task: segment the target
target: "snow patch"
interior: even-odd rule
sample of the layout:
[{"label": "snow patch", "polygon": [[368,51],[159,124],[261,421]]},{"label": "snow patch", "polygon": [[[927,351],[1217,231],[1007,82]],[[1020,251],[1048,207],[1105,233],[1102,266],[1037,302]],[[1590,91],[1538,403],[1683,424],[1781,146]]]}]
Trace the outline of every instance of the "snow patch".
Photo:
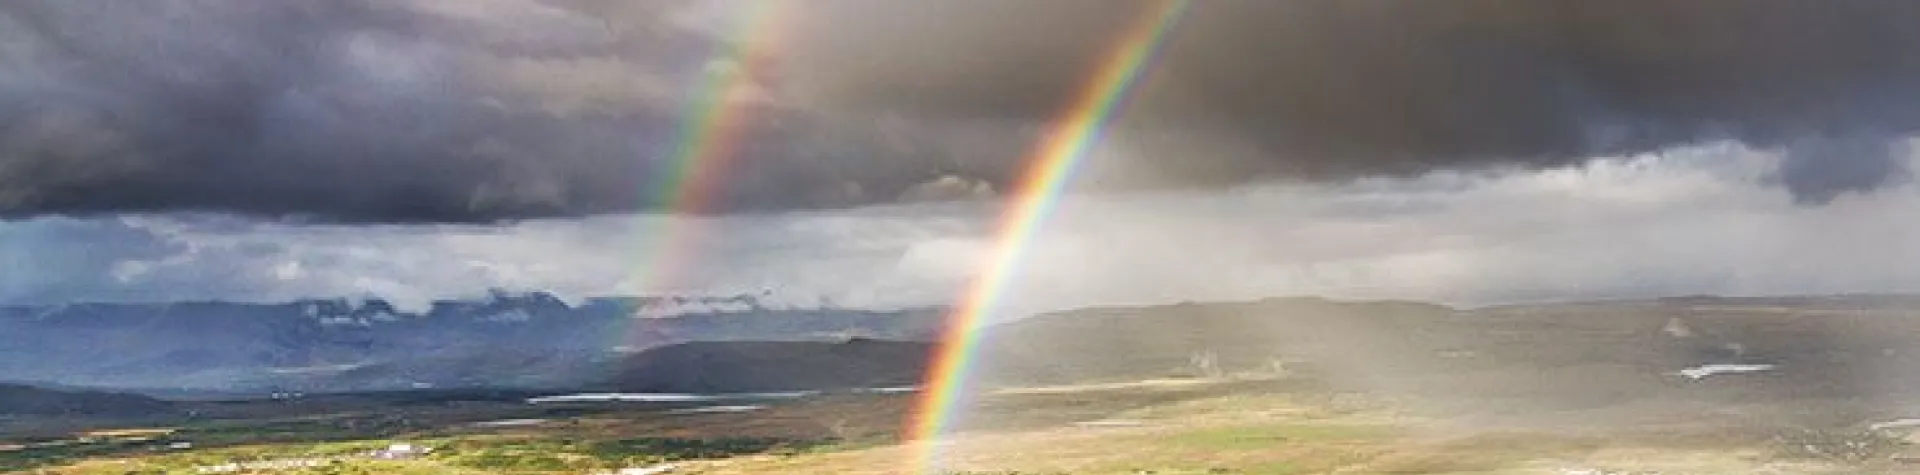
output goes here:
[{"label": "snow patch", "polygon": [[719,413],[738,413],[751,412],[765,409],[769,406],[761,405],[719,405],[715,406],[707,406],[672,410],[666,412],[669,414],[696,414]]},{"label": "snow patch", "polygon": [[525,310],[517,308],[489,315],[483,318],[485,321],[501,323],[511,323],[526,322],[532,320],[533,316]]},{"label": "snow patch", "polygon": [[1670,374],[1686,377],[1697,381],[1712,376],[1723,374],[1736,374],[1772,371],[1777,366],[1770,364],[1709,364],[1685,369]]},{"label": "snow patch", "polygon": [[474,423],[472,425],[476,427],[500,428],[505,427],[521,427],[534,426],[546,423],[549,419],[507,419],[505,420],[499,420]]},{"label": "snow patch", "polygon": [[1920,418],[1904,418],[1899,419],[1874,423],[1869,426],[1869,430],[1894,430],[1920,427]]},{"label": "snow patch", "polygon": [[663,464],[646,467],[628,468],[624,468],[614,472],[598,472],[593,475],[660,475],[672,472],[679,467],[674,464]]},{"label": "snow patch", "polygon": [[1663,332],[1674,338],[1684,339],[1693,337],[1695,332],[1683,321],[1677,317],[1671,317],[1663,328]]},{"label": "snow patch", "polygon": [[361,321],[353,317],[346,316],[340,317],[322,317],[317,320],[318,324],[324,327],[353,326],[365,326]]},{"label": "snow patch", "polygon": [[819,395],[820,391],[795,391],[785,392],[715,394],[656,393],[584,393],[531,398],[526,401],[530,404],[596,402],[693,402],[764,399],[796,399]]},{"label": "snow patch", "polygon": [[861,388],[852,390],[853,393],[860,394],[895,394],[919,392],[921,388],[917,386],[903,386],[901,387],[889,387],[867,388]]}]

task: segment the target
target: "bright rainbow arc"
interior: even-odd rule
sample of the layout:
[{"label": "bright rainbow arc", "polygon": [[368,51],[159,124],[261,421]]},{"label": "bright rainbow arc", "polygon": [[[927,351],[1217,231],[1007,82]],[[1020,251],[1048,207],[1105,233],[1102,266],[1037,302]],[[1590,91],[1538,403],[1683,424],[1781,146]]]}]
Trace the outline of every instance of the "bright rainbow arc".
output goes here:
[{"label": "bright rainbow arc", "polygon": [[1187,11],[1191,0],[1161,0],[1105,59],[1091,81],[1041,141],[1014,192],[1009,210],[1002,216],[992,250],[982,273],[974,278],[947,321],[906,435],[911,443],[913,473],[928,473],[935,468],[936,441],[954,417],[979,340],[981,327],[1005,291],[1030,239],[1055,205],[1072,170],[1098,142],[1148,67],[1164,47],[1166,35]]}]

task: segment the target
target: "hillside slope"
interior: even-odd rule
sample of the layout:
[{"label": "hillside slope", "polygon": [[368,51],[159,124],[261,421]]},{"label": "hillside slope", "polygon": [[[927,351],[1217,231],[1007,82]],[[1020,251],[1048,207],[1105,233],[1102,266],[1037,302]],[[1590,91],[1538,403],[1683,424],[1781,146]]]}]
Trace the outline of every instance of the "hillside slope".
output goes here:
[{"label": "hillside slope", "polygon": [[[1251,302],[1076,310],[1034,317],[992,328],[981,350],[980,377],[1010,384],[1060,383],[1255,371],[1311,373],[1344,388],[1456,400],[1490,406],[1540,403],[1561,406],[1597,407],[1650,397],[1729,402],[1840,397],[1904,407],[1920,393],[1920,299],[1877,296],[1750,299],[1709,297],[1517,306],[1465,310],[1403,302],[1339,302],[1317,299],[1275,299]],[[1715,366],[1762,368],[1752,373],[1687,376],[1681,371]]]},{"label": "hillside slope", "polygon": [[173,404],[144,396],[103,392],[55,390],[15,384],[0,384],[0,415],[65,416],[110,416],[133,417],[163,414],[174,410]]},{"label": "hillside slope", "polygon": [[723,393],[845,389],[908,386],[916,384],[924,371],[931,346],[925,343],[852,339],[835,343],[811,342],[698,342],[661,347],[634,355],[621,362],[618,372],[608,384],[622,391],[686,393]]}]

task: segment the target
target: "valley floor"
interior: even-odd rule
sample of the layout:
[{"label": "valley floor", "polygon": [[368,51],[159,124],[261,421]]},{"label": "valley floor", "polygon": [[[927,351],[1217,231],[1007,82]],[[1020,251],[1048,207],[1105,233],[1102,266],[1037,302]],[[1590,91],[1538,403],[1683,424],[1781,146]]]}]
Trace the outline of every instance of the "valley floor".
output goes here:
[{"label": "valley floor", "polygon": [[[979,397],[959,420],[955,435],[934,447],[940,474],[1536,474],[1559,475],[1644,474],[1758,474],[1920,473],[1895,459],[1907,443],[1893,432],[1832,428],[1794,432],[1758,421],[1738,408],[1689,418],[1682,407],[1630,409],[1661,424],[1624,423],[1617,413],[1570,413],[1526,420],[1416,414],[1400,402],[1333,391],[1303,381],[1177,381],[1007,390]],[[429,409],[329,408],[336,412],[189,424],[160,431],[92,432],[65,445],[0,444],[0,466],[18,473],[79,474],[175,473],[590,474],[671,464],[672,474],[907,474],[920,448],[899,443],[896,434],[912,395],[845,395],[734,411],[693,411],[629,405],[530,406],[507,404],[445,405]],[[433,451],[425,453],[383,454],[397,443]]]}]

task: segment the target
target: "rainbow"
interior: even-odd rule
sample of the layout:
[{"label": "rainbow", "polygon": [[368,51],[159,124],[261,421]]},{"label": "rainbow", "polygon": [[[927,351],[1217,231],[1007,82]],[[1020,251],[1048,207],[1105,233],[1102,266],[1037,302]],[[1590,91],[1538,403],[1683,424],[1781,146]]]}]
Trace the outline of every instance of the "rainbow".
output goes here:
[{"label": "rainbow", "polygon": [[664,156],[649,169],[647,204],[665,209],[657,228],[646,232],[660,236],[661,241],[650,249],[639,286],[643,292],[673,291],[657,286],[673,278],[686,259],[695,253],[701,234],[698,226],[683,220],[712,212],[723,176],[736,156],[756,101],[750,96],[761,90],[754,77],[767,73],[781,39],[788,0],[755,0],[723,36],[724,43],[710,58],[690,92]]},{"label": "rainbow", "polygon": [[1143,73],[1162,50],[1168,33],[1185,14],[1192,0],[1161,0],[1111,51],[1089,83],[1062,116],[1050,128],[1029,160],[1029,166],[1012,192],[1010,207],[1002,216],[991,252],[980,274],[972,280],[947,320],[906,434],[913,451],[911,465],[915,473],[930,473],[935,467],[936,441],[954,417],[980,337],[980,329],[1006,289],[1026,246],[1044,218],[1051,212],[1069,175],[1084,156],[1100,141],[1110,121],[1114,119]]},{"label": "rainbow", "polygon": [[779,22],[784,16],[781,6],[789,2],[778,0],[757,0],[751,4],[742,21],[726,36],[722,49],[709,62],[681,114],[682,119],[666,159],[652,176],[658,180],[652,189],[661,190],[665,195],[650,198],[663,202],[670,210],[678,212],[706,212],[727,162],[734,157],[741,133],[745,130],[748,107],[753,101],[744,96],[759,90],[753,78],[768,69],[773,47],[779,44]]}]

